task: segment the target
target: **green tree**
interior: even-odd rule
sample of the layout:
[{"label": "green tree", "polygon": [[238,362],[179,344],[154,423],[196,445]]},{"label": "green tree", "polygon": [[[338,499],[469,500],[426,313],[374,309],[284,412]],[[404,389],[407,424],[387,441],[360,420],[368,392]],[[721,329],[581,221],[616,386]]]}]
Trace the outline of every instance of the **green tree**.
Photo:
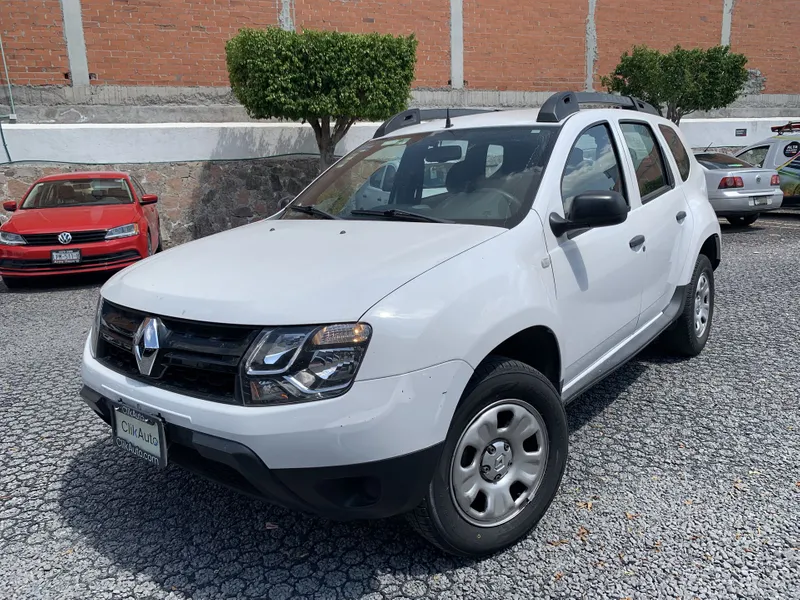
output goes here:
[{"label": "green tree", "polygon": [[320,153],[320,167],[325,169],[333,162],[335,147],[357,120],[383,120],[407,108],[415,69],[417,41],[414,35],[396,36],[373,33],[359,34],[306,30],[300,33],[271,27],[266,29],[243,29],[226,43],[226,59],[232,92],[252,118],[278,118],[308,122],[313,128]]},{"label": "green tree", "polygon": [[728,46],[717,46],[706,49],[685,49],[678,45],[671,51],[666,53],[641,45],[623,53],[618,65],[610,75],[602,78],[602,83],[609,91],[640,98],[656,107],[663,116],[666,108],[666,117],[679,125],[682,117],[695,111],[718,109],[729,105],[739,97],[748,81],[747,58],[742,54],[732,53]]}]

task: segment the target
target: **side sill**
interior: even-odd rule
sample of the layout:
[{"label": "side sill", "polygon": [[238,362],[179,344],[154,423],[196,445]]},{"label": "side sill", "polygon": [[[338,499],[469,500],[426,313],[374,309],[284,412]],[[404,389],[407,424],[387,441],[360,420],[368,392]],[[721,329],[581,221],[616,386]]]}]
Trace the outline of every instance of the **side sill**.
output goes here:
[{"label": "side sill", "polygon": [[683,306],[687,286],[678,286],[664,311],[620,343],[605,356],[601,358],[570,382],[564,385],[562,395],[562,401],[567,405],[590,388],[624,365],[638,354],[676,321],[680,314]]}]

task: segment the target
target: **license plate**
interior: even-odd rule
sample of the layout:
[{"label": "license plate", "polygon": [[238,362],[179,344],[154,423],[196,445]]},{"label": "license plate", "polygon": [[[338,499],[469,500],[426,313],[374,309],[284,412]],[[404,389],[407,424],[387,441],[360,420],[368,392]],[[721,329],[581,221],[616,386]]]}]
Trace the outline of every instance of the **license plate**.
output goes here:
[{"label": "license plate", "polygon": [[147,461],[153,465],[163,468],[167,466],[167,451],[163,420],[122,405],[111,403],[112,411],[112,438],[115,445]]},{"label": "license plate", "polygon": [[60,250],[51,252],[51,262],[54,264],[62,264],[79,263],[81,260],[81,250]]},{"label": "license plate", "polygon": [[756,197],[752,197],[755,206],[766,205],[769,203],[769,198],[765,196],[760,196]]}]

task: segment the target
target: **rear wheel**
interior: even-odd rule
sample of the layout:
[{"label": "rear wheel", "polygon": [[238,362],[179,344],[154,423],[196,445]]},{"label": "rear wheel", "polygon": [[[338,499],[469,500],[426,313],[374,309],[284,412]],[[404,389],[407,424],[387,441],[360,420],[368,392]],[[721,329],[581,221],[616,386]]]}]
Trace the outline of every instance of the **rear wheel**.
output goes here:
[{"label": "rear wheel", "polygon": [[756,214],[744,216],[727,217],[727,219],[731,225],[738,226],[747,226],[751,225],[756,222],[760,215],[760,213],[756,213]]},{"label": "rear wheel", "polygon": [[699,354],[705,346],[710,332],[714,310],[714,298],[715,288],[713,268],[707,256],[699,255],[697,259],[692,279],[685,296],[683,309],[675,324],[663,334],[663,341],[668,353],[691,357]]},{"label": "rear wheel", "polygon": [[440,460],[423,502],[407,518],[419,533],[439,548],[456,555],[476,557],[494,553],[516,542],[527,534],[542,518],[556,495],[566,464],[568,448],[568,433],[565,411],[558,393],[544,375],[525,364],[500,357],[491,357],[477,370],[454,416]]}]

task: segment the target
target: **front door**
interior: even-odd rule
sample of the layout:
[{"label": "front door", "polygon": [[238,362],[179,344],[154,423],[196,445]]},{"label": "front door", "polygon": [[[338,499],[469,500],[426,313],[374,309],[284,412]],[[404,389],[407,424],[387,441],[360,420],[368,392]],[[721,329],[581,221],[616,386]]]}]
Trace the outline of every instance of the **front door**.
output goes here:
[{"label": "front door", "polygon": [[[641,216],[634,205],[623,224],[578,231],[556,238],[548,228],[546,233],[560,311],[567,338],[562,345],[565,383],[565,391],[600,358],[635,330],[639,316],[642,291],[641,283],[645,270],[645,257],[636,239],[642,232]],[[568,218],[572,199],[578,194],[593,191],[619,191],[631,203],[620,160],[620,145],[606,122],[592,126],[579,135],[570,153],[561,180],[561,197],[556,196],[548,208],[548,213],[555,212]]]}]

